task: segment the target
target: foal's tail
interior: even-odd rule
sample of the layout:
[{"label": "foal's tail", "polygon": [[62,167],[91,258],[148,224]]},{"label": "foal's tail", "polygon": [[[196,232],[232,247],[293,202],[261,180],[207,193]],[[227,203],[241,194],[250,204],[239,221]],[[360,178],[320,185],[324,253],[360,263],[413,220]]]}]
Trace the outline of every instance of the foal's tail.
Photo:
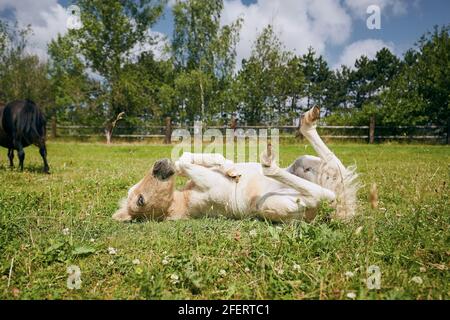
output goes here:
[{"label": "foal's tail", "polygon": [[322,186],[334,191],[336,195],[336,199],[333,203],[333,207],[335,208],[335,218],[342,220],[348,220],[354,217],[356,213],[358,205],[357,197],[357,193],[361,186],[358,177],[356,170],[356,165],[353,165],[346,168],[342,164],[336,157],[337,162],[326,163],[328,162],[323,163],[320,169],[321,175],[319,179]]},{"label": "foal's tail", "polygon": [[357,206],[358,206],[357,199],[357,193],[360,187],[360,183],[358,179],[358,175],[356,172],[356,165],[354,165],[346,168],[342,175],[342,183],[337,186],[336,191],[336,217],[340,218],[345,220],[350,219],[356,214]]}]

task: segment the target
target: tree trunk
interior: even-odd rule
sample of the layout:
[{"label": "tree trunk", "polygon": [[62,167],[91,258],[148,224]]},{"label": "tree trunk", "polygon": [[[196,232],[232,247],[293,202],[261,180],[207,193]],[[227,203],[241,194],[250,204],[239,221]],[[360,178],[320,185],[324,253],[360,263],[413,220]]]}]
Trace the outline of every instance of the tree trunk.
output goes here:
[{"label": "tree trunk", "polygon": [[450,144],[450,119],[448,119],[447,122],[447,130],[446,143],[447,145]]},{"label": "tree trunk", "polygon": [[307,101],[307,110],[311,109],[310,108],[310,90],[308,85]]},{"label": "tree trunk", "polygon": [[108,121],[105,125],[105,131],[104,129],[106,140],[106,142],[108,145],[111,144],[112,137],[113,125],[111,121]]},{"label": "tree trunk", "polygon": [[107,142],[107,144],[111,144],[112,137],[113,131],[116,126],[117,122],[122,119],[125,113],[126,112],[121,112],[116,116],[115,120],[114,118],[105,122],[105,134]]},{"label": "tree trunk", "polygon": [[171,144],[172,125],[171,121],[171,117],[166,117],[165,122],[165,134],[164,143],[167,144]]},{"label": "tree trunk", "polygon": [[369,143],[372,144],[374,143],[375,124],[375,117],[374,115],[370,117],[369,132]]},{"label": "tree trunk", "polygon": [[292,99],[291,106],[291,110],[292,114],[295,114],[296,112],[296,104],[297,102],[296,97],[293,97]]},{"label": "tree trunk", "polygon": [[230,121],[230,127],[233,131],[236,130],[237,126],[237,119],[234,114],[233,114]]},{"label": "tree trunk", "polygon": [[113,131],[109,128],[106,128],[105,131],[106,142],[108,145],[111,144],[112,132]]},{"label": "tree trunk", "polygon": [[204,121],[204,113],[205,109],[204,98],[203,86],[201,80],[200,82],[200,86],[201,102],[201,111],[202,121]]}]

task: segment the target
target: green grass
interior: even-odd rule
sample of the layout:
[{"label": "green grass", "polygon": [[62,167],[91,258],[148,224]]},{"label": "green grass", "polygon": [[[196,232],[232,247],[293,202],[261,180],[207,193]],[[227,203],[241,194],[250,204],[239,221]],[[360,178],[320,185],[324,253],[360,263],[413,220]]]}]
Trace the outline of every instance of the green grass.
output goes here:
[{"label": "green grass", "polygon": [[[128,187],[137,182],[156,159],[169,156],[171,150],[168,146],[130,144],[108,146],[100,144],[50,142],[48,149],[52,175],[40,174],[41,162],[36,148],[26,148],[25,172],[7,169],[6,150],[2,149],[0,165],[0,298],[7,299],[319,299],[348,299],[347,294],[354,293],[357,299],[449,299],[450,222],[449,181],[450,148],[445,146],[336,144],[330,146],[346,164],[356,163],[365,187],[359,192],[361,207],[358,217],[348,224],[326,221],[326,208],[322,209],[318,218],[311,224],[300,222],[287,225],[276,225],[260,220],[228,220],[223,218],[170,222],[146,222],[122,224],[110,219],[119,199],[125,195]],[[300,154],[313,153],[310,147],[303,144],[281,146],[281,165],[287,165]],[[80,290],[69,290],[66,285],[69,265],[80,266],[82,284]],[[381,289],[369,290],[366,285],[367,267],[377,265],[381,271]],[[369,187],[375,181],[378,185],[380,204],[377,210],[370,209],[367,199]],[[114,256],[108,252],[110,246],[118,252]],[[345,272],[354,272],[352,277],[345,276]],[[177,282],[170,275],[178,275]]]}]

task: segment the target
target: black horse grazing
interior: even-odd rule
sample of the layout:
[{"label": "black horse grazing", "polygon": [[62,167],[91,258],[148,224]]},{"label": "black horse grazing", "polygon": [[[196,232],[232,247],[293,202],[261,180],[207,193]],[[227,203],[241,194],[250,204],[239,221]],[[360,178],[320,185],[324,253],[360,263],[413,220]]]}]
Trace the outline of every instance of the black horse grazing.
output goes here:
[{"label": "black horse grazing", "polygon": [[23,166],[25,155],[24,148],[32,144],[38,147],[44,162],[44,172],[49,174],[49,168],[46,157],[47,153],[45,141],[46,133],[46,121],[44,115],[36,104],[30,100],[17,100],[9,103],[5,106],[0,105],[0,145],[8,149],[8,157],[10,162],[10,166],[13,167],[14,150],[18,151],[19,162],[20,169],[23,170]]}]

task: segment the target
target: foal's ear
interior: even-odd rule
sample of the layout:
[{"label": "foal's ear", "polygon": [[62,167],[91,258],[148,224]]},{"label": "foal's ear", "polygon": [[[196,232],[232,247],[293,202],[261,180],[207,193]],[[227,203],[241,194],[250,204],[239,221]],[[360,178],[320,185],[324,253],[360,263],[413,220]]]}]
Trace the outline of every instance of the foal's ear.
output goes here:
[{"label": "foal's ear", "polygon": [[121,222],[130,221],[132,220],[132,216],[129,214],[128,209],[126,205],[126,201],[122,201],[122,203],[120,209],[115,212],[112,217],[114,219]]}]

